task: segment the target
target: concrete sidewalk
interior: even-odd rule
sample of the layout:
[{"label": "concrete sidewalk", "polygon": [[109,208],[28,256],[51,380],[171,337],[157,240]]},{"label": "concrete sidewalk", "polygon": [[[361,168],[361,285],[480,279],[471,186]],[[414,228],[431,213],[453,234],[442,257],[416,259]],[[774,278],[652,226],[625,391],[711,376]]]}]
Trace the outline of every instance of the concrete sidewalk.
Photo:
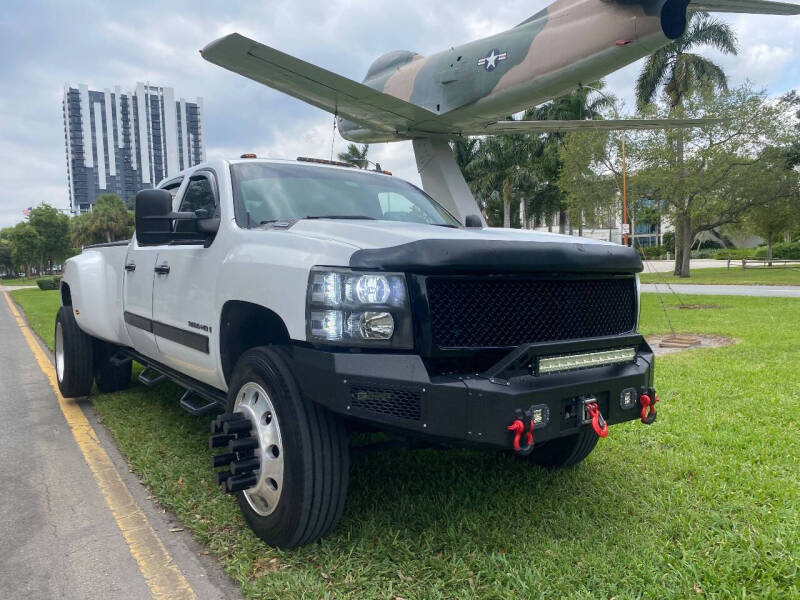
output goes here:
[{"label": "concrete sidewalk", "polygon": [[[0,559],[0,593],[6,598],[106,598],[145,599],[153,597],[153,589],[149,585],[74,436],[48,378],[37,361],[4,296],[0,294],[0,418],[5,426],[0,441],[0,480],[4,481],[0,495],[0,538],[5,544]],[[177,523],[148,500],[146,490],[129,470],[105,429],[97,423],[90,402],[82,401],[80,405],[91,426],[89,432],[105,450],[133,500],[144,516],[163,544],[170,563],[176,565],[189,584],[191,597],[220,599],[240,597],[238,590],[222,572],[212,558],[198,556],[202,549],[186,532],[169,532]]]},{"label": "concrete sidewalk", "polygon": [[[675,267],[675,261],[657,260],[644,261],[644,268],[643,273],[671,273]],[[693,259],[690,263],[690,269],[721,268],[727,267],[727,261],[722,260],[704,259]]]},{"label": "concrete sidewalk", "polygon": [[641,290],[645,293],[660,293],[668,296],[672,292],[682,295],[705,295],[720,296],[724,295],[735,296],[768,297],[783,297],[800,298],[800,286],[775,286],[753,285],[719,285],[667,284],[641,284]]}]

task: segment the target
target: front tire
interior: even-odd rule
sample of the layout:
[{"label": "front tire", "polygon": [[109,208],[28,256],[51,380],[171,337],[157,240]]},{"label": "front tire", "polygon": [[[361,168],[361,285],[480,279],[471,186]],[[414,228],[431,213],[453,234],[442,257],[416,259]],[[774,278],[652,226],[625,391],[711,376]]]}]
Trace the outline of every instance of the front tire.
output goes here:
[{"label": "front tire", "polygon": [[584,427],[579,433],[546,442],[540,447],[535,447],[532,453],[528,458],[529,461],[540,466],[556,469],[571,467],[583,461],[594,449],[599,439],[596,433],[589,427]]},{"label": "front tire", "polygon": [[66,398],[82,397],[87,396],[91,393],[93,381],[93,355],[92,338],[81,330],[77,323],[71,306],[61,306],[58,311],[55,324],[54,349],[57,380],[60,392]]},{"label": "front tire", "polygon": [[270,546],[287,549],[311,543],[329,533],[339,521],[344,508],[349,472],[349,452],[347,435],[341,419],[326,409],[302,397],[282,352],[273,347],[262,347],[249,350],[238,361],[231,380],[227,408],[229,413],[240,412],[252,422],[260,446],[255,450],[261,461],[257,483],[253,488],[235,493],[245,519],[253,531]]}]

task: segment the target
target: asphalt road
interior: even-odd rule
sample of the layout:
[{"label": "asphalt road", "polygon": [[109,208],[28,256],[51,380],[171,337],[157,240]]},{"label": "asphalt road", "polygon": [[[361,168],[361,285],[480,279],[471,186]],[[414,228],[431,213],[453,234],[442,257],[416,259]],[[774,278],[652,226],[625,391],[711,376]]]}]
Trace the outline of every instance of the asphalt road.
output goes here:
[{"label": "asphalt road", "polygon": [[765,297],[787,297],[800,298],[800,286],[772,286],[750,285],[712,285],[678,284],[641,284],[641,292],[659,292],[663,294],[670,294],[671,290],[680,295],[723,295]]},{"label": "asphalt road", "polygon": [[[8,598],[45,599],[60,598],[147,599],[153,595],[67,423],[48,380],[36,360],[6,302],[0,292],[0,421],[4,425],[0,437],[0,516],[0,596]],[[89,403],[84,401],[83,409],[93,428],[93,433],[110,456],[125,485],[162,541],[171,561],[180,569],[198,598],[237,598],[238,591],[212,560],[200,554],[201,550],[188,533],[170,532],[177,523],[147,500],[147,492],[130,472],[104,428],[97,423]]]}]

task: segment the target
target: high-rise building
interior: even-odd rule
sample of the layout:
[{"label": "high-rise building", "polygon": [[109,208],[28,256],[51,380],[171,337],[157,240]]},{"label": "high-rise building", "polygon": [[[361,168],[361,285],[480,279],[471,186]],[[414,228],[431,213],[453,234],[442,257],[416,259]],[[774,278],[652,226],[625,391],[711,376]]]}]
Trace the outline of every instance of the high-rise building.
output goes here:
[{"label": "high-rise building", "polygon": [[100,194],[113,193],[126,200],[133,197],[141,189],[154,187],[160,180],[205,160],[202,97],[188,103],[183,97],[176,101],[173,88],[137,83],[134,91],[123,91],[118,85],[113,90],[95,91],[82,84],[74,87],[67,84],[64,88],[63,108],[70,206],[73,213],[87,212]]}]

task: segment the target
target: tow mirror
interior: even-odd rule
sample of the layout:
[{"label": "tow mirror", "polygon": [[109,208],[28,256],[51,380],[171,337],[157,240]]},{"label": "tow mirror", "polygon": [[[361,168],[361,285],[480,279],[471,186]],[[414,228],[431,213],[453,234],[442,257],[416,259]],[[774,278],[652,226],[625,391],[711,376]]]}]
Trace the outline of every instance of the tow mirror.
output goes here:
[{"label": "tow mirror", "polygon": [[474,214],[466,215],[465,222],[465,226],[468,228],[483,228],[483,224],[481,219],[479,215]]},{"label": "tow mirror", "polygon": [[172,196],[168,191],[161,189],[147,189],[137,193],[135,201],[135,225],[137,242],[141,245],[155,245],[168,243],[172,238]]},{"label": "tow mirror", "polygon": [[194,215],[196,219],[196,226],[197,232],[206,235],[212,235],[218,232],[220,224],[220,217],[213,217],[208,209],[204,208],[201,208],[194,211]]}]

